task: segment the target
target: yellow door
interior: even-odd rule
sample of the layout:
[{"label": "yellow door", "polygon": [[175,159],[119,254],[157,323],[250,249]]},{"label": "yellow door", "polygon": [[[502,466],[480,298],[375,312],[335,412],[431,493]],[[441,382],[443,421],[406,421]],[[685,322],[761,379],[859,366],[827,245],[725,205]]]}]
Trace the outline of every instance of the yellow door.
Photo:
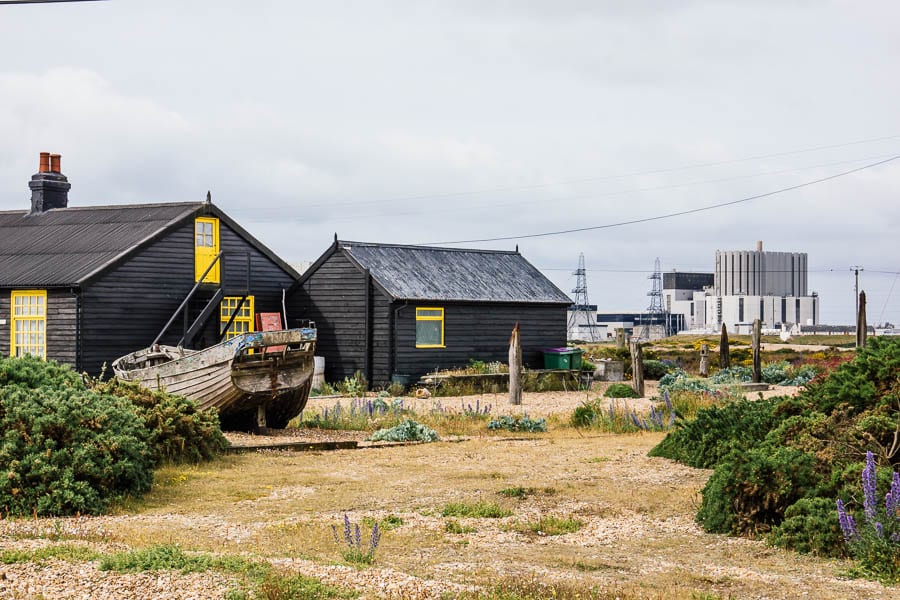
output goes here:
[{"label": "yellow door", "polygon": [[[219,222],[218,218],[198,217],[195,221],[195,281],[199,281],[201,277],[219,252]],[[220,267],[221,261],[218,261],[203,279],[203,283],[220,283]]]}]

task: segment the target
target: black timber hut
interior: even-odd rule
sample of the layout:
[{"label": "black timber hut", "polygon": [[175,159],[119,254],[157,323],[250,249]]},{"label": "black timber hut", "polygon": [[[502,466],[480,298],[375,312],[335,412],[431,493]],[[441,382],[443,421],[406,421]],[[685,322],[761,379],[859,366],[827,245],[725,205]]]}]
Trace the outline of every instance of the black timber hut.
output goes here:
[{"label": "black timber hut", "polygon": [[433,370],[466,365],[470,359],[508,362],[509,339],[515,322],[519,323],[525,365],[542,366],[541,348],[566,345],[566,313],[573,301],[516,251],[458,249],[337,241],[305,271],[289,295],[288,310],[294,314],[302,314],[315,321],[318,329],[317,353],[325,358],[325,376],[328,381],[337,381],[361,370],[372,385],[387,385],[394,375],[417,377]]},{"label": "black timber hut", "polygon": [[39,172],[31,179],[32,201],[30,210],[0,211],[0,356],[34,355],[63,362],[94,375],[117,357],[150,345],[174,316],[160,343],[200,348],[254,328],[256,312],[282,312],[284,292],[294,284],[299,274],[208,200],[204,202],[78,207],[68,207],[69,182],[59,169],[59,156],[42,153]]}]

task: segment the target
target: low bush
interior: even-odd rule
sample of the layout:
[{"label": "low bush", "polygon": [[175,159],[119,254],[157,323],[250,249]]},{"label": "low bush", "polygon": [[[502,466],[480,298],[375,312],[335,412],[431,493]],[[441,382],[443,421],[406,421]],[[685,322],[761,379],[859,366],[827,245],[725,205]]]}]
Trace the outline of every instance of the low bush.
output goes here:
[{"label": "low bush", "polygon": [[533,433],[547,431],[546,419],[542,418],[535,420],[530,418],[526,415],[516,416],[511,416],[503,415],[488,421],[487,429],[497,431],[495,430],[517,431]]},{"label": "low bush", "polygon": [[813,490],[815,485],[814,466],[814,457],[792,448],[759,446],[746,452],[732,452],[717,467],[702,491],[703,499],[696,519],[709,533],[756,534],[768,532],[772,527],[781,523],[787,508]]},{"label": "low bush", "polygon": [[93,381],[88,384],[96,393],[113,395],[127,399],[136,407],[137,413],[148,433],[148,441],[152,450],[155,463],[195,463],[211,459],[223,453],[229,444],[221,430],[217,414],[214,410],[199,410],[195,402],[184,397],[160,391],[152,391],[135,384],[114,379],[106,382]]},{"label": "low bush", "polygon": [[113,501],[126,495],[137,495],[148,491],[152,483],[153,453],[147,442],[148,432],[128,401],[111,395],[99,394],[74,386],[25,388],[18,385],[0,386],[0,464],[5,472],[0,479],[0,512],[13,515],[41,515],[96,514],[102,512]]},{"label": "low bush", "polygon": [[629,385],[620,383],[611,384],[604,393],[604,397],[613,398],[637,398],[641,396]]},{"label": "low bush", "polygon": [[645,379],[654,380],[659,380],[675,368],[674,366],[666,362],[658,360],[643,360],[643,371]]},{"label": "low bush", "polygon": [[0,511],[13,515],[63,515],[80,513],[95,514],[104,511],[111,502],[128,495],[138,495],[150,489],[153,468],[161,462],[193,462],[212,458],[228,445],[221,432],[215,411],[198,411],[193,402],[178,396],[143,390],[136,385],[83,379],[68,367],[31,357],[0,359],[0,462],[6,472],[0,479]]},{"label": "low bush", "polygon": [[773,529],[767,540],[773,545],[803,553],[829,557],[839,557],[845,555],[841,530],[837,519],[834,500],[830,498],[820,497],[800,499],[785,510],[783,521]]},{"label": "low bush", "polygon": [[648,455],[673,459],[696,468],[713,468],[734,450],[747,451],[763,441],[768,433],[778,425],[780,418],[774,413],[780,398],[762,400],[741,400],[699,410],[694,420],[676,423],[675,428]]},{"label": "low bush", "polygon": [[412,441],[431,442],[438,441],[438,434],[433,430],[412,420],[408,419],[394,427],[380,430],[373,433],[368,439],[371,441],[380,441],[403,442]]}]

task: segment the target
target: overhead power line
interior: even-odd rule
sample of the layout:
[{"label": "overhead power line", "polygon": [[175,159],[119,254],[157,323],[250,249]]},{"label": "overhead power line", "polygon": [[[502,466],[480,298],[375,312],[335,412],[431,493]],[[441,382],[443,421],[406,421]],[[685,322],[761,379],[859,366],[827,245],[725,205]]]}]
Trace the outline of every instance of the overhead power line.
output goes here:
[{"label": "overhead power line", "polygon": [[892,162],[900,158],[899,154],[883,160],[828,176],[771,191],[726,202],[719,203],[703,207],[691,209],[625,221],[600,225],[545,232],[499,237],[435,242],[425,243],[420,245],[430,246],[517,240],[560,235],[605,229],[660,220],[722,208],[784,193],[832,180]]},{"label": "overhead power line", "polygon": [[0,0],[0,5],[9,4],[7,5],[26,4],[55,3],[70,2],[84,2],[107,1],[105,0]]}]

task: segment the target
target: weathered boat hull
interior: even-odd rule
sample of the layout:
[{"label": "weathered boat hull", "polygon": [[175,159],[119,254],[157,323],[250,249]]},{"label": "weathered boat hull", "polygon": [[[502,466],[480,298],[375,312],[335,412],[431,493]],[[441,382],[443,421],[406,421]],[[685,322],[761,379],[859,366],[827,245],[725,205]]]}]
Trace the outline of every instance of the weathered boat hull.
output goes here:
[{"label": "weathered boat hull", "polygon": [[[144,349],[117,359],[113,364],[113,371],[120,379],[137,382],[150,389],[162,389],[169,393],[184,395],[196,401],[201,408],[217,408],[224,429],[250,430],[261,426],[282,428],[306,406],[314,367],[315,330],[306,328],[280,331],[247,333],[206,349],[198,351],[162,346]],[[264,414],[264,426],[258,419]]]}]

